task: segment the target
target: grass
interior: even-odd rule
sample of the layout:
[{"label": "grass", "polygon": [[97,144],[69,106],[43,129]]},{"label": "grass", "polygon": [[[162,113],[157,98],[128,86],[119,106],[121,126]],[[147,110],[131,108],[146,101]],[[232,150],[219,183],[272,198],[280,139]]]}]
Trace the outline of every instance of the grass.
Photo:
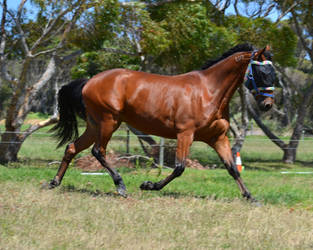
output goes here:
[{"label": "grass", "polygon": [[[311,211],[268,205],[261,207],[255,207],[239,199],[226,200],[220,199],[216,200],[204,197],[200,198],[192,195],[179,196],[160,194],[156,195],[145,192],[138,191],[126,199],[115,196],[111,193],[95,192],[88,192],[80,188],[61,188],[53,190],[40,190],[38,181],[18,181],[1,181],[0,202],[0,236],[1,249],[311,249],[313,245],[313,215]],[[73,178],[76,174],[72,171],[69,176]]]},{"label": "grass", "polygon": [[[252,170],[242,172],[242,177],[253,195],[259,200],[266,204],[313,210],[313,196],[312,175],[281,174],[280,170],[262,171]],[[159,192],[145,192],[145,197],[173,196],[177,198],[184,197],[190,197],[219,200],[227,200],[229,201],[240,198],[240,193],[238,187],[225,169],[205,170],[186,169],[183,175],[171,183]],[[98,176],[82,176],[81,171],[71,167],[67,172],[60,188],[68,191],[75,190],[90,193],[115,194],[115,188],[110,175]],[[9,167],[0,167],[0,182],[32,183],[39,186],[39,184],[48,181],[53,178],[57,170],[54,166],[45,168],[23,165],[24,166],[12,165]],[[172,171],[164,168],[161,173],[156,169],[130,169],[125,167],[119,169],[127,187],[130,196],[136,196],[140,192],[139,187],[142,182],[147,180],[156,181],[166,177]],[[298,168],[292,171],[303,171],[306,169]]]}]

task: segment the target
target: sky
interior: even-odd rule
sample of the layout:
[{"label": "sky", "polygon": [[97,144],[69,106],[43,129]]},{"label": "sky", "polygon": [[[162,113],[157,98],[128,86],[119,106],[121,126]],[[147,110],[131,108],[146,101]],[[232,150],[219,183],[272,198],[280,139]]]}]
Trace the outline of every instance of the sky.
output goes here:
[{"label": "sky", "polygon": [[[21,1],[19,0],[7,0],[7,5],[9,9],[11,8],[12,9],[16,9],[19,4]],[[27,2],[26,3],[27,5]]]},{"label": "sky", "polygon": [[[16,10],[21,0],[7,0],[7,3],[9,10],[10,8]],[[279,14],[272,11],[271,15],[267,16],[273,21],[275,21],[277,19],[278,15]],[[233,6],[231,5],[226,11],[226,15],[235,14],[235,12]],[[245,8],[246,7],[242,6],[239,5],[238,7],[241,13],[244,14],[245,14],[244,10]],[[30,6],[29,2],[31,2],[28,0],[26,3],[26,7],[28,7]],[[1,7],[0,14],[2,14],[2,9]],[[251,7],[253,7],[252,5]]]}]

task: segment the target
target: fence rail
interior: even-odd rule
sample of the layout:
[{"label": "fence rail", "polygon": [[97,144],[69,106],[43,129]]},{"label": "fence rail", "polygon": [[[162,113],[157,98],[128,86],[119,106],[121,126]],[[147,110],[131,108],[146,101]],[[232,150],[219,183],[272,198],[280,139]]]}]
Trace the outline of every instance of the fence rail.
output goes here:
[{"label": "fence rail", "polygon": [[[152,148],[157,147],[159,163],[163,166],[163,162],[162,158],[164,157],[168,160],[167,156],[175,154],[176,140],[165,140],[162,146],[162,137],[152,136],[157,144],[152,147],[143,140],[140,142],[135,134],[127,133],[127,130],[118,130],[112,137],[108,145],[108,152],[112,151],[121,156],[136,156],[140,155],[145,158],[146,154],[142,146],[143,143],[149,153],[154,152]],[[35,132],[26,139],[21,148],[19,155],[21,158],[32,159],[43,159],[58,160],[63,157],[64,147],[60,148],[56,150],[57,141],[53,138],[51,133],[45,132]],[[275,161],[281,161],[284,152],[268,138],[264,136],[250,136],[250,135],[245,138],[241,152],[243,157],[252,161],[256,160]],[[190,152],[190,157],[198,160],[202,165],[213,164],[220,164],[219,158],[214,150],[206,144],[201,142],[194,142],[191,147]],[[299,142],[297,149],[297,159],[310,164],[313,163],[313,137],[303,137],[299,140],[293,140]],[[78,157],[90,154],[90,150],[84,150]],[[291,140],[285,137],[281,139],[288,145]],[[0,141],[0,144],[9,143],[13,143],[8,141]],[[234,143],[234,138],[230,138],[231,143]],[[16,134],[21,134],[25,132],[13,132]],[[4,131],[0,131],[0,136]],[[21,142],[12,142],[16,144]]]},{"label": "fence rail", "polygon": [[[285,141],[311,141],[309,140],[313,141],[313,136],[302,136],[302,138],[298,140],[291,140],[287,138],[273,139],[272,140],[268,138],[252,138],[249,136],[266,136],[264,135],[248,135],[245,139],[245,140],[264,141],[276,141],[280,140]],[[128,137],[133,137],[137,138],[138,136],[134,134],[129,134],[128,136],[125,132],[125,135],[115,134],[113,134],[112,138],[124,138],[130,136]],[[44,132],[34,132],[29,136],[44,135],[48,137],[52,137],[52,133]],[[8,134],[21,134],[19,135],[27,134],[27,132],[20,132],[2,131],[0,128],[0,136],[5,133]],[[156,137],[160,138],[159,136],[149,135],[140,135],[140,137]],[[229,136],[230,140],[234,140],[234,138]]]}]

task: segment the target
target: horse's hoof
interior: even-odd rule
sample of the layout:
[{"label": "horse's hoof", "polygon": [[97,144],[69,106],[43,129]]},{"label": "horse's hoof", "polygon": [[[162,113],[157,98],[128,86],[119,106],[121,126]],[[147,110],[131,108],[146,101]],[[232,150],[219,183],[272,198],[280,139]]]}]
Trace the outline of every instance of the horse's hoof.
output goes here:
[{"label": "horse's hoof", "polygon": [[125,198],[127,198],[127,195],[126,190],[122,188],[118,188],[117,190],[118,194]]},{"label": "horse's hoof", "polygon": [[57,180],[53,179],[53,181],[52,179],[48,185],[48,189],[52,189],[60,185],[60,184]]},{"label": "horse's hoof", "polygon": [[146,181],[144,182],[140,185],[140,189],[143,190],[155,190],[155,184],[150,181]]}]

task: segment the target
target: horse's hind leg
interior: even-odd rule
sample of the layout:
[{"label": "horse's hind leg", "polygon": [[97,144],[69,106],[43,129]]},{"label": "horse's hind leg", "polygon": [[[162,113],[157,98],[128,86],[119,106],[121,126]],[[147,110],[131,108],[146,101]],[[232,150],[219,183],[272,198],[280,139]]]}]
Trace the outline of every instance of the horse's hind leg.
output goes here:
[{"label": "horse's hind leg", "polygon": [[95,132],[92,128],[87,125],[87,127],[84,133],[77,139],[72,143],[68,144],[65,151],[64,156],[61,163],[57,173],[53,180],[49,183],[48,188],[51,189],[56,187],[60,185],[64,175],[67,169],[69,164],[71,161],[78,153],[92,145],[95,141]]},{"label": "horse's hind leg", "polygon": [[109,173],[111,176],[119,194],[124,197],[127,197],[125,184],[124,183],[121,176],[119,174],[116,170],[111,168],[105,159],[106,155],[106,148],[109,141],[114,131],[119,127],[120,123],[119,121],[115,120],[112,116],[112,115],[107,114],[104,119],[100,124],[101,124],[99,128],[100,135],[97,139],[97,141],[92,149],[92,154]]},{"label": "horse's hind leg", "polygon": [[175,168],[171,175],[160,181],[155,183],[148,181],[143,182],[140,187],[143,190],[159,190],[161,189],[170,182],[177,177],[179,177],[183,172],[185,168],[185,162],[186,158],[188,155],[190,146],[191,146],[193,139],[193,133],[189,131],[183,133],[181,133],[177,135],[177,144],[176,157]]}]

